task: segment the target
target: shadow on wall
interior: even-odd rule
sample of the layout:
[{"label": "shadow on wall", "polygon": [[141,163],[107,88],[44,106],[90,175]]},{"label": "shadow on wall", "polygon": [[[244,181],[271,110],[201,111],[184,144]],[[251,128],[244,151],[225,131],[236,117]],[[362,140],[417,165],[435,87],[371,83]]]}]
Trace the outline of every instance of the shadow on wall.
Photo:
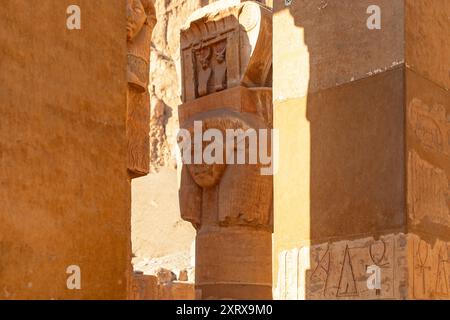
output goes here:
[{"label": "shadow on wall", "polygon": [[[275,52],[277,66],[279,77],[274,83],[274,99],[279,101],[276,107],[276,123],[280,130],[280,171],[276,186],[276,200],[281,203],[276,206],[284,221],[275,218],[275,230],[283,234],[275,236],[285,249],[325,243],[319,250],[306,254],[305,261],[298,255],[298,264],[307,264],[304,279],[298,280],[302,288],[318,288],[312,297],[310,290],[306,290],[306,297],[297,292],[297,299],[358,297],[354,270],[346,268],[350,254],[345,247],[340,254],[333,257],[326,243],[371,237],[402,231],[405,222],[404,183],[404,118],[403,67],[399,67],[370,77],[362,69],[371,67],[370,62],[381,60],[374,56],[382,51],[375,45],[381,38],[379,30],[369,34],[366,26],[368,1],[349,6],[346,1],[294,0],[291,6],[286,7],[284,1],[276,1],[274,12],[297,27],[300,40],[274,34],[286,43],[274,42],[278,49],[283,48],[282,52]],[[383,258],[384,242],[373,250]],[[329,268],[340,268],[335,276]],[[386,57],[393,48],[384,48]],[[358,50],[362,46],[372,50]]]}]

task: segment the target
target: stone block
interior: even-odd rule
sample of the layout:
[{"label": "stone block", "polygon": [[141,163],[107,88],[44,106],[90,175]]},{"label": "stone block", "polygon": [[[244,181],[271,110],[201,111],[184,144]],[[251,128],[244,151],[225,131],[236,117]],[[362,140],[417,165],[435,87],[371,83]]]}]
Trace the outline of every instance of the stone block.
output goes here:
[{"label": "stone block", "polygon": [[[275,100],[281,100],[293,98],[300,98],[310,93],[340,85],[370,76],[393,68],[404,63],[404,0],[362,0],[358,1],[348,0],[294,0],[290,6],[285,6],[285,1],[275,1],[274,6],[273,30],[274,36],[274,69],[274,94]],[[367,26],[367,20],[370,15],[366,10],[372,5],[380,6],[382,17],[381,30],[370,30]]]},{"label": "stone block", "polygon": [[450,91],[450,40],[450,30],[449,26],[450,6],[450,2],[446,0],[405,0],[405,23],[406,27],[405,32],[405,54],[408,67],[427,79]]}]

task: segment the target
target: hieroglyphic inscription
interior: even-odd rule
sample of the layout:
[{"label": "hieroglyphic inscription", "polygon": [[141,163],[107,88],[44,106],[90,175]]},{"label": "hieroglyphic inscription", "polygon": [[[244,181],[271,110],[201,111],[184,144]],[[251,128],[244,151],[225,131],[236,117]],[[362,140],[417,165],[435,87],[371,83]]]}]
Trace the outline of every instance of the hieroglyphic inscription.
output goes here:
[{"label": "hieroglyphic inscription", "polygon": [[408,209],[409,215],[413,224],[419,224],[426,218],[430,222],[450,226],[450,210],[448,204],[450,201],[450,184],[446,173],[441,169],[434,166],[421,158],[415,151],[410,151],[408,161]]},{"label": "hieroglyphic inscription", "polygon": [[151,38],[156,21],[156,13],[153,0],[127,0],[127,58],[128,62],[127,73],[128,90],[127,91],[127,111],[126,132],[128,144],[128,162],[127,166],[131,178],[146,175],[149,171],[149,157],[150,153],[149,128],[150,109],[149,106],[150,96],[148,91],[149,79],[150,57]]},{"label": "hieroglyphic inscription", "polygon": [[271,11],[266,7],[252,1],[235,0],[231,1],[217,1],[193,13],[190,17],[181,31],[182,101],[186,102],[218,92],[238,86],[251,87],[271,87],[272,71],[272,48],[271,35],[272,26]]},{"label": "hieroglyphic inscription", "polygon": [[445,107],[442,105],[437,105],[429,106],[424,103],[420,99],[414,98],[409,105],[408,117],[410,125],[415,135],[425,149],[431,151],[447,156],[450,156],[450,120],[447,116]]},{"label": "hieroglyphic inscription", "polygon": [[[332,243],[326,243],[309,247],[296,248],[284,251],[279,256],[279,270],[277,287],[273,296],[277,299],[450,299],[450,242],[446,242],[436,239],[432,242],[427,241],[412,233],[383,236],[379,239],[367,238],[350,241],[343,241]],[[375,265],[381,268],[381,290],[368,290],[367,283],[368,276],[366,272],[369,265]]]},{"label": "hieroglyphic inscription", "polygon": [[[278,285],[274,296],[279,299],[391,299],[403,297],[406,293],[404,287],[405,278],[407,273],[406,268],[407,240],[404,234],[384,236],[377,240],[373,238],[367,238],[351,241],[344,241],[321,244],[310,247],[303,247],[282,252],[279,258],[279,268]],[[372,265],[376,265],[382,269],[381,289],[371,290],[367,288],[367,268]]]},{"label": "hieroglyphic inscription", "polygon": [[409,255],[411,260],[411,270],[410,274],[412,286],[412,298],[417,299],[450,299],[450,293],[449,289],[450,281],[450,263],[449,259],[450,249],[450,243],[437,240],[432,244],[427,242],[415,235],[409,235],[410,249]]}]

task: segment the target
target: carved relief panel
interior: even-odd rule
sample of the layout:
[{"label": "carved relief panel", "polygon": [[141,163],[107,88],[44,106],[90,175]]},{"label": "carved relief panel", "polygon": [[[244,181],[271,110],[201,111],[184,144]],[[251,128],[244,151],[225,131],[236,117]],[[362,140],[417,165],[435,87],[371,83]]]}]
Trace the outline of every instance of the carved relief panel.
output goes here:
[{"label": "carved relief panel", "polygon": [[450,203],[450,183],[445,172],[441,169],[434,166],[421,158],[416,151],[410,151],[408,161],[408,198],[409,214],[411,221],[414,225],[418,224],[427,220],[433,223],[450,227],[450,209],[448,203]]},{"label": "carved relief panel", "polygon": [[183,102],[189,101],[210,94],[241,85],[249,87],[258,87],[271,86],[271,60],[272,49],[271,42],[272,32],[271,11],[267,8],[251,1],[229,0],[227,1],[219,1],[196,12],[192,15],[181,32],[181,49],[183,92]]},{"label": "carved relief panel", "polygon": [[[277,299],[287,300],[308,299],[382,299],[407,298],[407,283],[407,241],[405,235],[387,235],[377,240],[373,238],[367,238],[350,241],[343,241],[316,245],[309,247],[296,248],[281,252],[278,258],[280,264],[277,289],[275,295]],[[367,269],[370,265],[375,265],[381,268],[381,289],[370,290],[367,286],[367,280],[368,276]]]},{"label": "carved relief panel", "polygon": [[445,105],[441,104],[446,100],[427,102],[415,97],[410,100],[408,107],[408,130],[409,134],[408,145],[408,215],[412,226],[436,231],[436,226],[442,228],[450,228],[450,118]]}]

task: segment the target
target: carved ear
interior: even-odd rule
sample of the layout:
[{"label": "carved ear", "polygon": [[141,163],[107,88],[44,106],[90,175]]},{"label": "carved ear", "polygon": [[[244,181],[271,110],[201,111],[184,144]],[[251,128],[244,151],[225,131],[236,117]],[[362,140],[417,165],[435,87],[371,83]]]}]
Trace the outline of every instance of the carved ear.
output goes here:
[{"label": "carved ear", "polygon": [[154,5],[153,0],[142,0],[142,3],[145,9],[145,11],[147,15],[147,24],[151,27],[153,28],[157,21],[156,16],[156,10]]},{"label": "carved ear", "polygon": [[181,173],[181,178],[179,192],[179,202],[180,206],[181,216],[183,220],[191,222],[193,226],[197,229],[200,227],[201,221],[202,195],[202,189],[196,184],[188,171],[187,166],[183,165]]}]

